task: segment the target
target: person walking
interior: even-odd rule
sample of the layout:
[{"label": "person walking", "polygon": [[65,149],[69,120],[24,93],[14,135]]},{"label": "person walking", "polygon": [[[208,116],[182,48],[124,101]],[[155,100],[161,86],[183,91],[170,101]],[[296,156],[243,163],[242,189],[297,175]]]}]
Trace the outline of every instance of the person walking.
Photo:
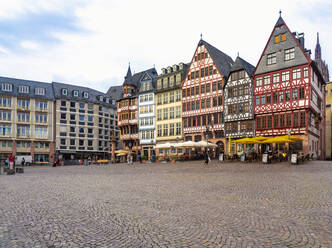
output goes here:
[{"label": "person walking", "polygon": [[10,170],[14,170],[14,166],[15,156],[14,158],[13,154],[11,154],[8,159],[9,164],[9,168]]},{"label": "person walking", "polygon": [[209,152],[205,151],[205,164],[208,164],[209,162],[209,158],[208,153]]},{"label": "person walking", "polygon": [[21,166],[24,167],[25,163],[25,158],[23,157],[21,162]]}]

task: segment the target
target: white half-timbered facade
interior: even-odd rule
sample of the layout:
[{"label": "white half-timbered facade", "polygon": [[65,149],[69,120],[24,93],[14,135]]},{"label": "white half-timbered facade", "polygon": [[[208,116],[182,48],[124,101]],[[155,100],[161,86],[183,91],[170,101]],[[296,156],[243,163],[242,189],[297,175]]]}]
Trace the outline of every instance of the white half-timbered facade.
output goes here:
[{"label": "white half-timbered facade", "polygon": [[251,76],[254,70],[254,66],[239,57],[237,57],[231,69],[230,75],[224,90],[224,110],[225,130],[225,134],[226,138],[235,138],[254,137],[254,117],[253,94],[253,80]]}]

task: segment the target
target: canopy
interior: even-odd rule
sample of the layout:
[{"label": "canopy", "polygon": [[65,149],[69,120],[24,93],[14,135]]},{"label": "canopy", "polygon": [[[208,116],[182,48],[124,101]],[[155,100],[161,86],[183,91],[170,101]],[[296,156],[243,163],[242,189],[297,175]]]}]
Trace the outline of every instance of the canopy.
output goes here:
[{"label": "canopy", "polygon": [[156,148],[172,148],[170,147],[175,145],[176,144],[172,145],[168,142],[166,143],[158,144],[157,143]]},{"label": "canopy", "polygon": [[191,148],[200,147],[202,146],[197,143],[199,142],[187,141],[185,142],[183,142],[175,144],[175,147],[187,148]]},{"label": "canopy", "polygon": [[259,144],[263,143],[263,141],[267,139],[266,137],[258,136],[259,137],[248,138],[244,138],[233,141],[233,143],[244,144]]},{"label": "canopy", "polygon": [[263,143],[290,143],[303,140],[303,139],[293,136],[283,135],[285,136],[279,136],[265,140]]},{"label": "canopy", "polygon": [[129,151],[125,150],[116,150],[115,153],[118,154],[129,154]]},{"label": "canopy", "polygon": [[217,145],[206,141],[198,141],[200,142],[195,142],[202,147],[206,147],[211,148],[217,147]]}]

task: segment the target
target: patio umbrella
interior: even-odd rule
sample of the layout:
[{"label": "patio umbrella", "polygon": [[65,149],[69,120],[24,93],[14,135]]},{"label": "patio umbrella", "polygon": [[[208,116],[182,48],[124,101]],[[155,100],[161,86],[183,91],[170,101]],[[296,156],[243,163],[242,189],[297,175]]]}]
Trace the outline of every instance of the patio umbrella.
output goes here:
[{"label": "patio umbrella", "polygon": [[159,144],[156,145],[156,148],[172,148],[170,147],[175,145],[171,145],[168,141],[167,143]]},{"label": "patio umbrella", "polygon": [[125,150],[116,150],[115,153],[118,154],[129,154],[129,151]]},{"label": "patio umbrella", "polygon": [[206,141],[200,141],[195,143],[199,144],[201,147],[205,147],[212,148],[219,147],[217,145]]},{"label": "patio umbrella", "polygon": [[199,142],[187,141],[185,142],[183,142],[175,144],[175,147],[188,148],[194,148],[199,147],[201,146],[197,143]]}]

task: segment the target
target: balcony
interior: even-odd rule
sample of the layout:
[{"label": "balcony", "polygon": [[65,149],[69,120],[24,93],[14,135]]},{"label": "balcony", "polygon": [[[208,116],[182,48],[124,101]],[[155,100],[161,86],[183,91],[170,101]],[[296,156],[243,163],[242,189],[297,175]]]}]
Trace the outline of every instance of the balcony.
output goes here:
[{"label": "balcony", "polygon": [[138,134],[124,134],[123,136],[122,134],[120,139],[122,140],[137,139],[138,139]]}]

